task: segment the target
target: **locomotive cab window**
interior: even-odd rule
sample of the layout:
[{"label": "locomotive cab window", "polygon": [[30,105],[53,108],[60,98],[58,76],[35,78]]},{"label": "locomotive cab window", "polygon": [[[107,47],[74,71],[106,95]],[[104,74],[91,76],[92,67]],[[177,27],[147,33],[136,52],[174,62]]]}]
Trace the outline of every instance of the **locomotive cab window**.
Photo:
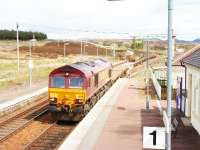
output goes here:
[{"label": "locomotive cab window", "polygon": [[66,77],[59,76],[55,76],[51,78],[51,87],[54,88],[65,88],[66,83],[65,78]]},{"label": "locomotive cab window", "polygon": [[69,87],[74,88],[79,88],[83,87],[83,83],[84,79],[80,77],[70,77],[69,80]]}]

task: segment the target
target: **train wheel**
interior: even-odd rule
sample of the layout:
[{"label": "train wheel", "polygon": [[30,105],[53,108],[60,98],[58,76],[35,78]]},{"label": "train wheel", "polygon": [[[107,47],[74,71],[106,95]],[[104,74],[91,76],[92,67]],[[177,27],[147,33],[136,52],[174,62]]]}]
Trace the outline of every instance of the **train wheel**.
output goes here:
[{"label": "train wheel", "polygon": [[109,89],[109,85],[105,85],[105,92]]},{"label": "train wheel", "polygon": [[96,102],[100,99],[99,92],[96,96]]},{"label": "train wheel", "polygon": [[54,122],[52,121],[58,120],[58,114],[55,112],[51,112],[50,115],[51,115],[51,119],[49,123]]},{"label": "train wheel", "polygon": [[87,102],[84,106],[83,111],[85,117],[90,110],[90,106]]},{"label": "train wheel", "polygon": [[90,104],[90,108],[91,108],[95,105],[96,101],[96,98],[94,96],[92,99],[91,97]]}]

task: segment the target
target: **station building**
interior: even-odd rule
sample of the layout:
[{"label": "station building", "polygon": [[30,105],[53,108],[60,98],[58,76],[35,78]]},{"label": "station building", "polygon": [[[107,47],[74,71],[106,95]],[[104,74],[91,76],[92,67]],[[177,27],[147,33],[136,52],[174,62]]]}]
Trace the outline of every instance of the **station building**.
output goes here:
[{"label": "station building", "polygon": [[192,125],[197,131],[200,135],[200,45],[190,50],[179,58],[179,59],[176,60],[176,64],[178,62],[183,66],[185,67],[186,73],[185,77],[186,83],[186,91],[181,91],[182,95],[181,98],[182,100],[182,97],[185,97],[185,101],[183,106],[181,107],[184,107],[184,114],[190,121],[190,122]]}]

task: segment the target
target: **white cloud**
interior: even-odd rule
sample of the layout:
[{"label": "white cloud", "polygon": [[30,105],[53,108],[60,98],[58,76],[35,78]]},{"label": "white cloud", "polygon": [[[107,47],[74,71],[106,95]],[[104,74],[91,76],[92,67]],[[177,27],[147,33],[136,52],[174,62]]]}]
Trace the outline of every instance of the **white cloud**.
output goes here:
[{"label": "white cloud", "polygon": [[[47,32],[54,37],[57,35],[57,37],[62,36],[62,37],[75,36],[83,37],[90,36],[103,36],[103,34],[99,34],[92,32],[86,33],[74,31],[75,30],[87,30],[93,31],[94,30],[102,32],[129,32],[131,34],[136,32],[151,33],[167,33],[167,0],[126,0],[115,2],[111,2],[104,0],[27,0],[19,0],[15,1],[11,0],[3,1],[5,0],[0,0],[1,2],[0,9],[1,19],[0,23],[2,28],[8,27],[9,28],[14,28],[15,22],[19,22],[21,25],[21,29],[28,30],[38,30]],[[177,33],[182,33],[189,32],[191,28],[194,31],[200,30],[200,20],[198,15],[200,12],[199,8],[200,4],[197,0],[175,0],[174,22],[174,26]]]}]

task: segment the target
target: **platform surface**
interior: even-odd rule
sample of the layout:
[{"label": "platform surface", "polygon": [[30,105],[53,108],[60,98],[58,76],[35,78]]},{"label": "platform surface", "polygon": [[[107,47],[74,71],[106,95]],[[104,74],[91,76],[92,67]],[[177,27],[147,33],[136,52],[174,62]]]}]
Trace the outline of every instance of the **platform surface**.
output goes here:
[{"label": "platform surface", "polygon": [[157,108],[155,101],[151,103],[150,111],[146,111],[145,99],[144,90],[144,86],[143,82],[130,79],[126,83],[121,91],[113,108],[105,124],[102,132],[97,141],[92,149],[97,150],[105,149],[106,150],[123,150],[139,150],[143,148],[142,142],[143,140],[142,134],[143,126],[158,127],[163,127],[162,119]]},{"label": "platform surface", "polygon": [[[74,130],[68,137],[60,147],[59,150],[63,150],[67,149],[72,150],[139,150],[143,149],[143,126],[152,127],[164,127],[161,114],[159,108],[158,101],[152,99],[150,102],[150,109],[148,112],[146,109],[146,100],[144,86],[144,81],[136,79],[124,79],[119,79],[94,107],[90,112],[79,124]],[[177,135],[177,137],[172,139],[172,148],[178,150],[182,150],[185,146],[188,149],[198,149],[200,146],[200,137],[195,131],[192,127],[184,127],[180,122],[180,131]],[[164,108],[166,105],[166,101],[161,101],[160,106]]]},{"label": "platform surface", "polygon": [[[66,149],[75,150],[75,149],[86,150],[95,149],[99,150],[106,149],[104,150],[133,149],[142,149],[142,130],[143,125],[158,126],[163,126],[162,120],[158,109],[153,109],[157,106],[156,102],[153,102],[152,110],[149,112],[145,112],[145,101],[144,88],[143,81],[138,81],[131,79],[121,78],[110,89],[95,106],[87,116],[83,120],[61,146],[59,149],[62,150]],[[146,120],[146,113],[149,113],[148,121]],[[153,114],[153,120],[150,115]],[[146,124],[145,125],[146,121],[150,124]]]},{"label": "platform surface", "polygon": [[38,96],[46,92],[47,92],[48,88],[46,87],[33,91],[30,91],[32,92],[26,94],[22,96],[20,96],[16,98],[6,100],[2,101],[0,101],[0,112],[8,108],[9,107],[15,106],[17,104],[27,100],[36,96]]}]

